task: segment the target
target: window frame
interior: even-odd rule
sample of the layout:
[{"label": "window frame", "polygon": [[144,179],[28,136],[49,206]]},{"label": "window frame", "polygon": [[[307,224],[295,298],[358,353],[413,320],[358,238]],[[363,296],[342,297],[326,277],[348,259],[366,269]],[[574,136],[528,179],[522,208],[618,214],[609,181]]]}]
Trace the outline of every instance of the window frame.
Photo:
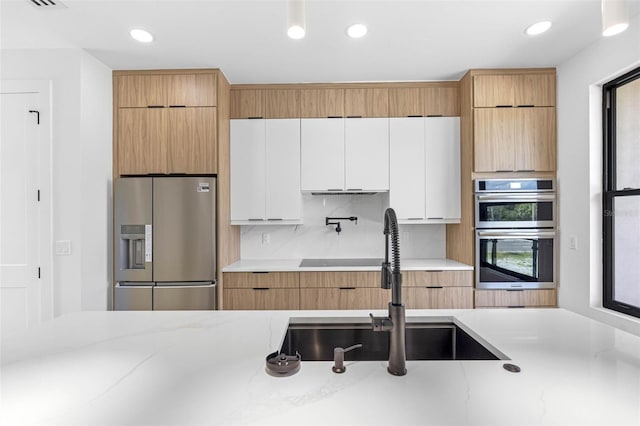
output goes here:
[{"label": "window frame", "polygon": [[614,249],[615,221],[614,203],[617,197],[640,196],[640,188],[616,189],[616,108],[616,89],[628,83],[640,79],[640,66],[627,73],[603,85],[603,103],[602,107],[603,115],[603,197],[602,201],[603,247],[602,257],[603,263],[603,307],[638,318],[640,318],[640,306],[634,306],[615,300],[615,253]]}]

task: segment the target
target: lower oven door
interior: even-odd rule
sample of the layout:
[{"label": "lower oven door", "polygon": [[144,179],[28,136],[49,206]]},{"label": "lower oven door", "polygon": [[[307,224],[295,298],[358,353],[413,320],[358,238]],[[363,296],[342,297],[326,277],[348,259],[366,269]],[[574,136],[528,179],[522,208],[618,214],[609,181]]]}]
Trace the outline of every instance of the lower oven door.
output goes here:
[{"label": "lower oven door", "polygon": [[531,289],[556,288],[555,269],[555,240],[556,234],[554,230],[476,230],[476,288],[485,289]]}]

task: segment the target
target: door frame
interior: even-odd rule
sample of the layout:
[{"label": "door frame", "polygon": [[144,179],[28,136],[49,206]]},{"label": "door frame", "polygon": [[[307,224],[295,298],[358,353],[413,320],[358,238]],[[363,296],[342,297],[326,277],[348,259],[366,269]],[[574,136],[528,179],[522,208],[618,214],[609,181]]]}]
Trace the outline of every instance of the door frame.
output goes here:
[{"label": "door frame", "polygon": [[38,320],[41,322],[52,319],[54,315],[54,282],[53,278],[54,268],[52,245],[53,237],[53,201],[52,150],[53,146],[52,123],[52,80],[0,80],[0,94],[37,94],[40,111],[39,115],[41,128],[38,133],[40,149],[37,167],[39,171],[36,181],[37,186],[40,190],[40,200],[38,218],[40,222],[39,246],[39,255],[41,274],[39,282],[40,290],[40,314]]}]

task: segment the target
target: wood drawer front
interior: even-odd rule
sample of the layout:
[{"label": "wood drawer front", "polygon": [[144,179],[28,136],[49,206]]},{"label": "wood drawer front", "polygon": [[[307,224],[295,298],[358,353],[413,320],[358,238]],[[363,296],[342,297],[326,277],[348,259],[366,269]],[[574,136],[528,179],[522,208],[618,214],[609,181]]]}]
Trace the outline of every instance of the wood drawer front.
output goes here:
[{"label": "wood drawer front", "polygon": [[458,287],[473,286],[473,271],[461,270],[463,271],[407,271],[403,273],[403,286],[410,287],[426,287],[430,286],[451,287]]},{"label": "wood drawer front", "polygon": [[232,273],[223,273],[223,284],[225,289],[237,289],[244,288],[248,289],[259,288],[299,288],[299,272],[236,272]]},{"label": "wood drawer front", "polygon": [[300,288],[329,288],[352,287],[356,288],[371,287],[380,287],[380,272],[300,272]]},{"label": "wood drawer front", "polygon": [[298,289],[280,288],[254,289],[230,289],[226,288],[223,293],[224,310],[297,310],[300,306],[300,294]]},{"label": "wood drawer front", "polygon": [[386,308],[391,296],[390,291],[378,288],[300,288],[300,309],[315,310],[382,309]]},{"label": "wood drawer front", "polygon": [[475,301],[476,307],[553,307],[557,306],[556,297],[556,290],[552,289],[545,289],[541,290],[476,290],[475,295]]},{"label": "wood drawer front", "polygon": [[418,287],[409,287],[404,289],[404,297],[405,306],[409,309],[469,309],[473,308],[473,287],[446,287],[440,288]]}]

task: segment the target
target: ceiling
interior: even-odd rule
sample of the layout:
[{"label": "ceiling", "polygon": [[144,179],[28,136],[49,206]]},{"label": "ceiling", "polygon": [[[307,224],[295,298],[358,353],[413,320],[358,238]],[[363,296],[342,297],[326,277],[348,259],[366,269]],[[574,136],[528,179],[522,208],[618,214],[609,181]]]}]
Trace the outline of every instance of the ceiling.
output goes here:
[{"label": "ceiling", "polygon": [[[133,1],[117,0],[62,0],[66,7],[43,10],[32,5],[29,0],[0,0],[0,49],[80,47],[84,49],[113,69],[220,68],[233,84],[251,83],[444,80],[458,80],[468,68],[523,67],[542,67],[558,65],[601,37],[600,0],[506,0],[496,1],[474,0],[306,0],[306,38],[292,41],[286,34],[287,2],[280,0],[202,0],[198,1],[154,0]],[[550,31],[537,37],[524,36],[524,27],[541,20],[550,20],[554,23]],[[128,30],[135,26],[145,27],[156,36],[151,44],[140,44],[129,37]],[[349,39],[345,34],[346,27],[355,22],[365,23],[370,31],[363,39]],[[628,0],[631,17],[640,14],[640,0]]]}]

